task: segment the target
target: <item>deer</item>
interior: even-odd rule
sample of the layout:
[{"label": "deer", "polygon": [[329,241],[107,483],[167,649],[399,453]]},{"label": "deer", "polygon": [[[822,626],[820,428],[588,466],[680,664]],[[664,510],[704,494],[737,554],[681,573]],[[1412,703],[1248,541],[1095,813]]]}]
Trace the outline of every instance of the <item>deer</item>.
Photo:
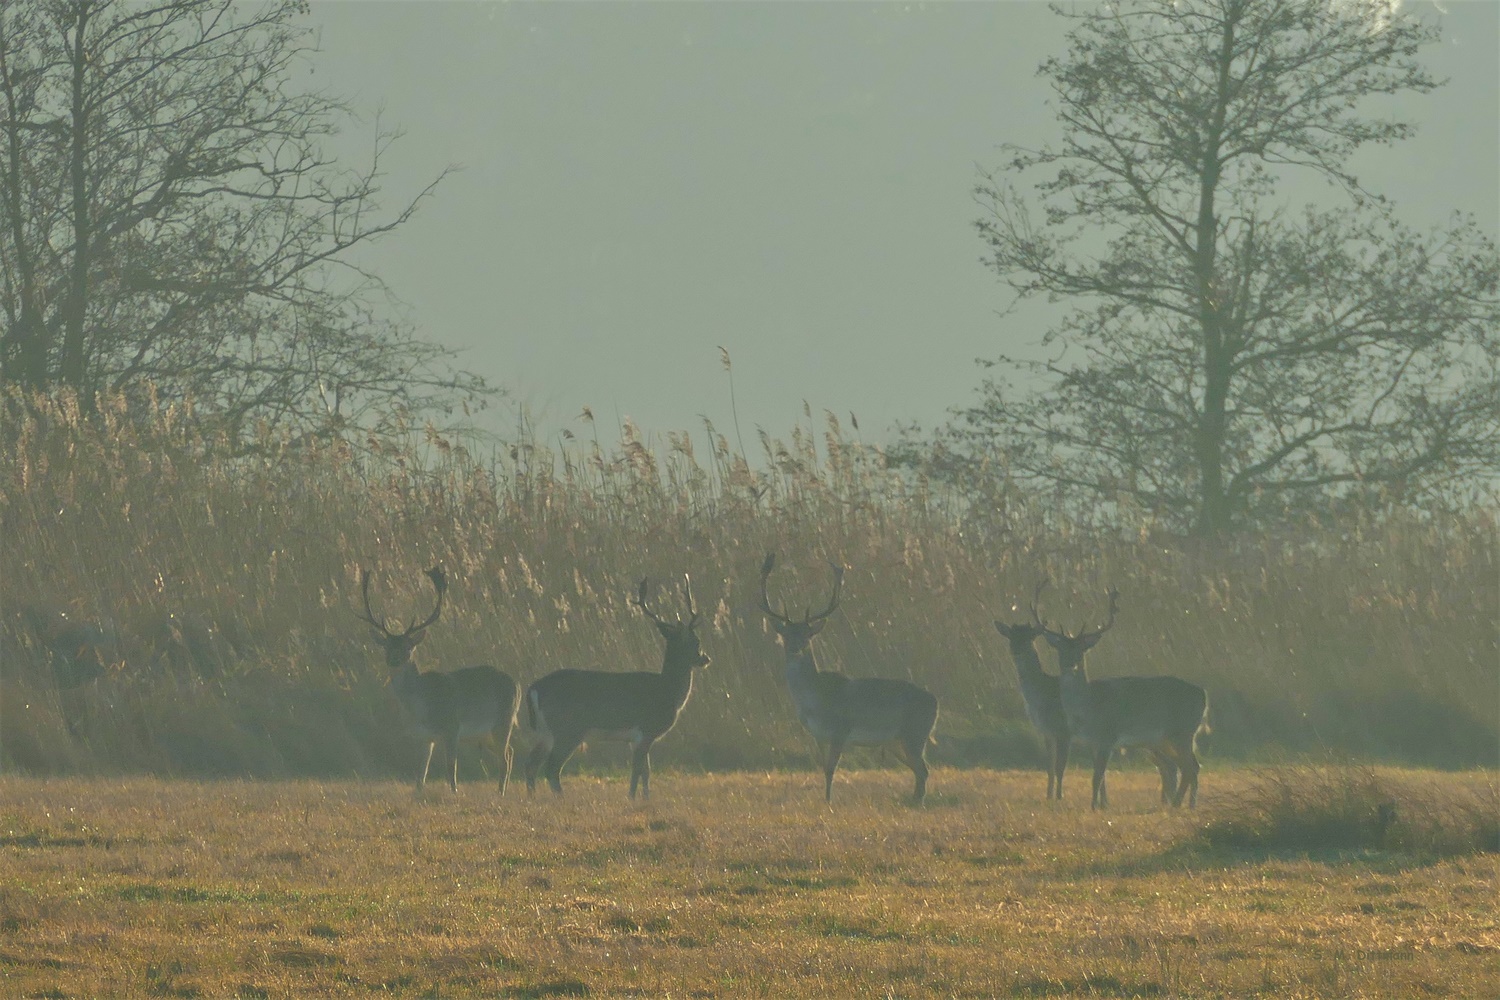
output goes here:
[{"label": "deer", "polygon": [[691,694],[694,669],[707,667],[712,660],[702,652],[695,629],[700,619],[687,574],[682,579],[687,603],[687,620],[667,621],[652,610],[647,603],[648,578],[641,579],[633,604],[654,624],[666,643],[661,671],[622,672],[560,668],[533,683],[526,693],[527,724],[535,738],[525,765],[528,793],[534,793],[539,772],[544,775],[554,794],[562,793],[561,768],[585,740],[624,740],[631,746],[632,762],[629,796],[634,801],[638,786],[643,798],[650,798],[650,752],[653,745],[674,727]]},{"label": "deer", "polygon": [[[1063,776],[1068,762],[1072,737],[1062,704],[1059,678],[1044,671],[1034,644],[1044,633],[1043,629],[1028,623],[1010,624],[997,620],[992,624],[1008,642],[1017,673],[1027,718],[1044,738],[1048,760],[1047,800],[1061,800]],[[1169,803],[1177,785],[1177,767],[1154,750],[1148,750],[1161,774],[1163,803]],[[1038,584],[1037,596],[1045,584]],[[1037,599],[1034,595],[1032,603],[1034,608]]]},{"label": "deer", "polygon": [[419,671],[413,659],[414,650],[425,638],[426,630],[440,618],[448,583],[443,570],[436,566],[425,571],[436,591],[436,606],[426,618],[396,633],[371,609],[368,574],[361,568],[361,590],[365,613],[355,615],[373,627],[376,641],[381,645],[395,695],[413,720],[418,735],[427,742],[427,750],[414,792],[420,795],[424,790],[435,748],[440,741],[447,755],[448,784],[452,792],[457,793],[459,741],[494,734],[501,744],[503,763],[497,786],[504,796],[513,762],[511,738],[519,708],[519,686],[510,676],[490,665],[469,666],[451,672]]},{"label": "deer", "polygon": [[1178,771],[1178,783],[1170,798],[1170,806],[1179,808],[1185,795],[1190,808],[1195,807],[1200,766],[1196,754],[1197,735],[1207,729],[1208,696],[1202,687],[1173,676],[1127,676],[1090,681],[1084,663],[1085,655],[1116,622],[1119,593],[1114,587],[1108,591],[1108,619],[1102,627],[1072,634],[1052,629],[1042,620],[1036,606],[1046,581],[1037,587],[1031,606],[1032,621],[1056,652],[1059,665],[1059,695],[1070,733],[1093,752],[1092,809],[1108,808],[1105,773],[1111,755],[1116,748],[1139,747],[1149,750],[1161,769],[1165,798],[1167,778],[1164,762]]},{"label": "deer", "polygon": [[834,578],[832,593],[826,608],[814,615],[810,610],[798,621],[773,608],[768,595],[768,581],[775,564],[775,553],[766,555],[760,574],[760,606],[783,645],[786,681],[800,721],[817,742],[825,779],[825,801],[831,805],[833,778],[846,746],[894,746],[914,775],[913,805],[924,802],[929,771],[925,755],[938,716],[938,701],[932,693],[908,681],[882,678],[850,678],[838,672],[819,670],[811,644],[838,606],[844,574],[843,566],[830,563]]}]

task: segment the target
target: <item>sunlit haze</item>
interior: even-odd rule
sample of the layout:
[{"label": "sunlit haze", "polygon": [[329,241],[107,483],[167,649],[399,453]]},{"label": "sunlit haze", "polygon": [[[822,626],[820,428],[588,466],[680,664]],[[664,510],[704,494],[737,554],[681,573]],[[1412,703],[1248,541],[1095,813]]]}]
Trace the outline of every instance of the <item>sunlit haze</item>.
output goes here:
[{"label": "sunlit haze", "polygon": [[[730,352],[740,424],[782,434],[810,407],[858,416],[865,439],[881,439],[897,421],[938,422],[948,407],[968,400],[979,378],[973,359],[1025,349],[1058,311],[1041,303],[1004,315],[1007,293],[981,264],[971,192],[979,165],[997,165],[1001,143],[1038,144],[1056,135],[1036,64],[1062,47],[1063,22],[1042,3],[895,4],[500,3],[316,3],[322,50],[312,65],[316,84],[347,97],[372,128],[375,115],[406,133],[387,159],[386,204],[408,197],[452,163],[459,166],[410,224],[360,258],[389,282],[421,335],[463,351],[462,363],[511,391],[498,426],[522,403],[546,435],[570,426],[590,406],[605,430],[627,416],[649,433],[701,428],[700,414],[727,431],[733,418],[719,347]],[[1495,230],[1500,212],[1500,4],[1472,2],[1402,8],[1444,22],[1444,40],[1425,55],[1436,76],[1451,82],[1430,96],[1386,100],[1391,112],[1421,123],[1416,142],[1361,154],[1360,180],[1397,200],[1409,222],[1436,226],[1461,209]],[[353,158],[368,152],[369,131],[345,136],[340,151]],[[1338,197],[1321,182],[1288,194],[1297,201]]]}]

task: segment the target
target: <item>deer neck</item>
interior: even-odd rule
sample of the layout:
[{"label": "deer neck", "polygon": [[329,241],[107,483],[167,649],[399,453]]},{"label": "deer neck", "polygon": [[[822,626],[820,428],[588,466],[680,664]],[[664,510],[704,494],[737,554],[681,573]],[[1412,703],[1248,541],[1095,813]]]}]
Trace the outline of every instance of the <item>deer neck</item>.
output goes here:
[{"label": "deer neck", "polygon": [[794,701],[799,707],[799,714],[818,703],[823,695],[817,680],[821,675],[811,648],[809,645],[796,653],[789,653],[786,658],[785,676],[789,691]]},{"label": "deer neck", "polygon": [[398,697],[404,701],[411,699],[416,695],[420,676],[420,672],[412,659],[408,658],[401,664],[393,669],[391,675],[391,685]]},{"label": "deer neck", "polygon": [[1023,689],[1043,684],[1049,676],[1045,672],[1036,649],[1032,643],[1011,643],[1011,652],[1017,671]]},{"label": "deer neck", "polygon": [[1060,664],[1059,695],[1064,712],[1068,719],[1070,727],[1080,733],[1089,716],[1091,709],[1091,700],[1088,675],[1081,659],[1077,664],[1071,665]]},{"label": "deer neck", "polygon": [[693,657],[674,656],[669,650],[664,657],[661,674],[665,681],[672,689],[677,691],[685,698],[692,686],[695,661]]},{"label": "deer neck", "polygon": [[785,670],[789,679],[795,675],[806,676],[817,675],[819,671],[812,647],[809,643],[796,652],[787,652]]}]

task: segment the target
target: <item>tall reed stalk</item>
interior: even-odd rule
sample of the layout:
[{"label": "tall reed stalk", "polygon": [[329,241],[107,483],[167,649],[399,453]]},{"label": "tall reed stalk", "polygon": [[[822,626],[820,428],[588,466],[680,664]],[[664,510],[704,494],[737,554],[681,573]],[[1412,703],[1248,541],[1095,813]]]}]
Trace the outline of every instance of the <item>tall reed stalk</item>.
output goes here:
[{"label": "tall reed stalk", "polygon": [[[1343,523],[1244,537],[1215,550],[1158,535],[1149,524],[1061,522],[1036,499],[1007,493],[980,504],[886,467],[879,450],[850,439],[836,419],[796,425],[786,442],[761,435],[762,454],[747,461],[711,424],[652,447],[628,424],[619,443],[571,440],[555,450],[527,440],[487,459],[420,427],[404,449],[376,441],[292,444],[266,435],[247,453],[198,434],[190,411],[103,399],[88,417],[73,399],[9,398],[0,452],[0,766],[37,773],[141,771],[202,775],[391,775],[410,771],[413,744],[364,629],[351,614],[361,565],[372,570],[387,614],[402,619],[430,606],[422,568],[441,562],[451,578],[450,606],[418,656],[427,669],[490,662],[526,682],[562,666],[652,670],[660,661],[657,637],[627,602],[641,576],[666,584],[689,572],[708,618],[700,633],[713,660],[658,761],[712,769],[802,766],[809,748],[785,692],[774,641],[756,609],[757,566],[771,548],[788,568],[779,588],[792,602],[821,600],[829,558],[849,565],[843,606],[820,642],[825,669],[916,679],[942,700],[936,763],[1029,765],[1040,761],[1007,652],[992,626],[1044,576],[1053,581],[1048,612],[1072,627],[1099,617],[1106,586],[1122,591],[1120,623],[1090,659],[1093,675],[1174,673],[1209,688],[1214,733],[1203,742],[1206,761],[1337,755],[1454,767],[1496,763],[1498,549],[1493,512],[1348,514]],[[65,623],[93,623],[104,675],[82,687],[58,690]],[[619,763],[608,750],[585,757],[585,767]]]}]

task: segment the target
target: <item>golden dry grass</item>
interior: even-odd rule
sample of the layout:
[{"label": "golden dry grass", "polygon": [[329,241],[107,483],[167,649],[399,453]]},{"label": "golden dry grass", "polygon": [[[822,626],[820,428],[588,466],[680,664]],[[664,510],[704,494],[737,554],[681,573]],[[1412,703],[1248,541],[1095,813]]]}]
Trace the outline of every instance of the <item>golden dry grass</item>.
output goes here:
[{"label": "golden dry grass", "polygon": [[[7,402],[27,417],[0,427],[0,766],[32,773],[362,778],[408,775],[415,751],[365,628],[354,619],[360,566],[373,570],[377,604],[399,620],[431,607],[424,567],[441,562],[452,581],[449,607],[418,656],[426,670],[488,661],[527,683],[558,667],[651,668],[661,662],[657,635],[626,602],[642,575],[664,586],[690,571],[707,620],[699,631],[713,662],[659,759],[661,764],[712,769],[789,767],[804,760],[805,742],[784,690],[780,653],[757,608],[757,569],[768,548],[782,553],[774,586],[795,610],[825,598],[830,558],[850,565],[842,608],[818,642],[822,665],[856,676],[906,677],[933,690],[942,704],[934,761],[949,765],[1021,766],[1040,760],[1006,648],[990,623],[1050,577],[1046,613],[1071,628],[1099,618],[1106,585],[1124,592],[1120,622],[1090,658],[1095,675],[1175,673],[1209,689],[1214,730],[1204,747],[1210,761],[1342,757],[1457,768],[1492,765],[1500,751],[1500,631],[1500,534],[1487,507],[1452,516],[1398,510],[1236,538],[1219,550],[1159,535],[1149,522],[1084,527],[1045,514],[1046,499],[1009,496],[978,506],[891,471],[830,418],[825,434],[799,426],[785,445],[767,439],[757,472],[717,434],[673,435],[654,450],[627,426],[618,448],[578,445],[552,456],[526,445],[484,467],[446,440],[399,452],[264,440],[260,454],[226,457],[195,435],[183,407],[148,409],[106,399],[93,420],[66,398]],[[52,690],[60,663],[33,621],[58,611],[111,629],[119,669],[84,690]]]},{"label": "golden dry grass", "polygon": [[[8,997],[756,997],[1483,997],[1500,993],[1500,856],[1486,854],[1440,860],[1378,850],[1269,854],[1209,848],[1199,835],[1201,823],[1232,811],[1255,779],[1242,771],[1208,770],[1197,814],[1158,809],[1154,774],[1128,769],[1112,775],[1113,811],[1090,814],[1082,774],[1072,774],[1065,804],[1044,804],[1041,773],[938,769],[927,808],[903,807],[906,779],[896,770],[841,774],[831,809],[821,802],[818,779],[805,772],[710,776],[662,770],[650,804],[630,805],[620,779],[573,778],[564,797],[499,796],[490,784],[412,797],[409,788],[385,782],[197,783],[0,778],[0,993]],[[1385,773],[1432,796],[1494,794],[1492,774]]]}]

